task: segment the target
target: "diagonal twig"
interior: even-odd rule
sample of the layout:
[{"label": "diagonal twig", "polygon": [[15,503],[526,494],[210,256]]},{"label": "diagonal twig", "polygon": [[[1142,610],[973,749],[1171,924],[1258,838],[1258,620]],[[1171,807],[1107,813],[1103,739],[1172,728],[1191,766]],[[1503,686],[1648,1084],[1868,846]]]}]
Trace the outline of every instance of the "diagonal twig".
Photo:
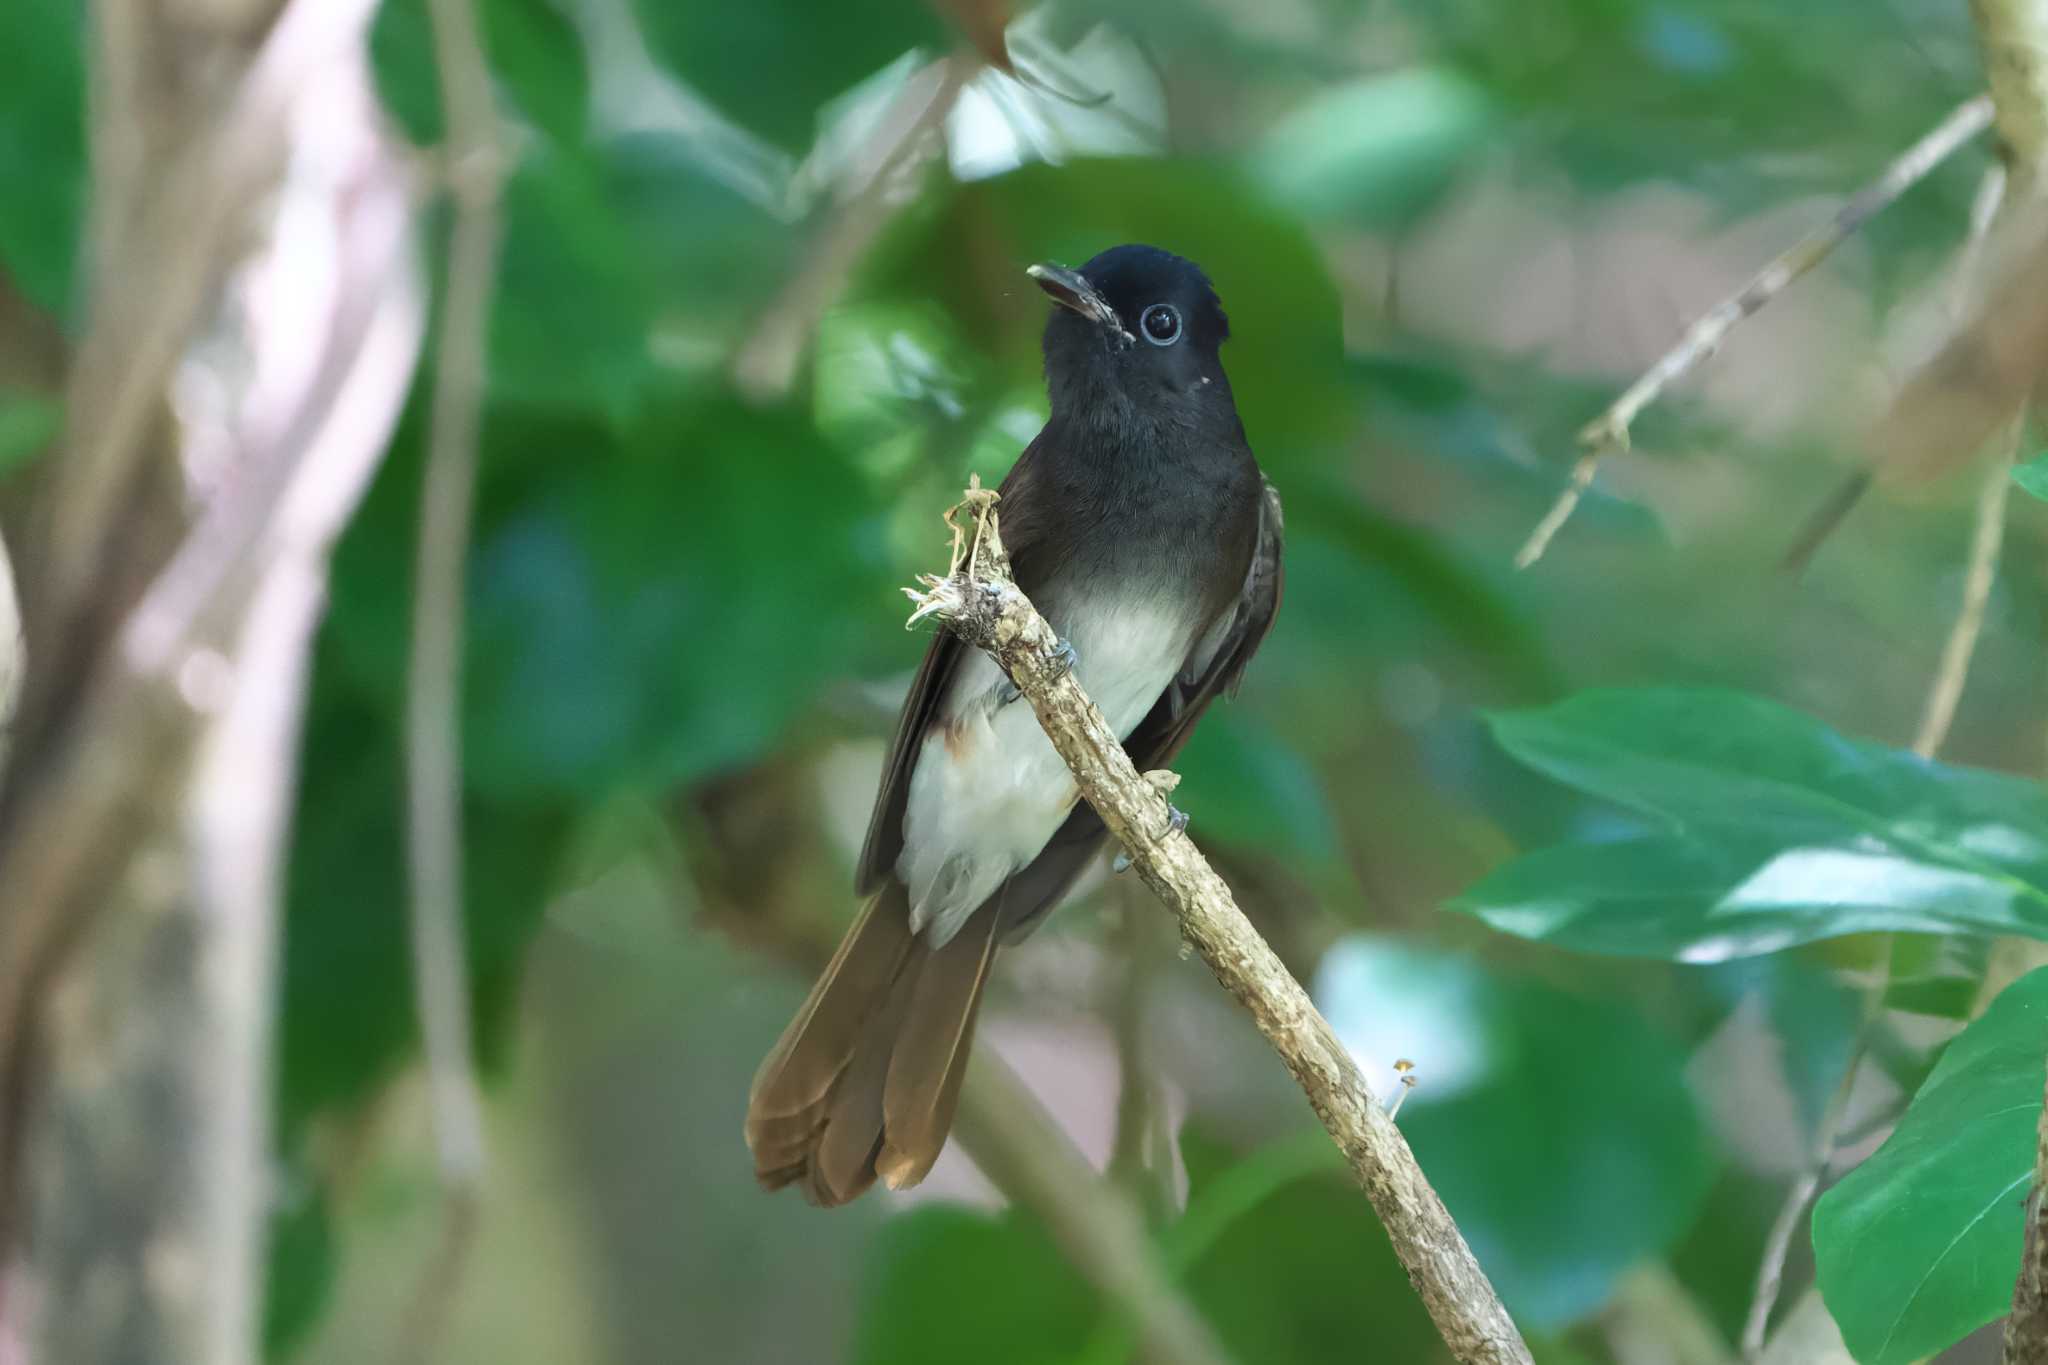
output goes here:
[{"label": "diagonal twig", "polygon": [[1815,229],[1765,267],[1742,288],[1697,318],[1672,348],[1578,435],[1582,450],[1565,488],[1516,554],[1515,567],[1525,570],[1538,561],[1576,508],[1606,452],[1628,450],[1634,420],[1672,384],[1713,354],[1733,329],[1823,260],[1868,221],[1992,123],[1992,99],[1982,94],[1960,105],[1937,126],[1887,166],[1880,176],[1850,197],[1829,221]]},{"label": "diagonal twig", "polygon": [[921,595],[920,614],[937,616],[967,642],[988,652],[1032,706],[1047,736],[1074,774],[1078,788],[1122,845],[1140,876],[1177,916],[1183,938],[1199,952],[1221,985],[1244,1006],[1301,1087],[1388,1231],[1392,1245],[1453,1356],[1468,1365],[1529,1365],[1529,1351],[1458,1229],[1350,1055],[1293,976],[1238,908],[1229,889],[1183,832],[1172,828],[1165,797],[1135,766],[1058,651],[1057,636],[1012,579],[998,530],[991,524],[982,539],[980,561]]}]

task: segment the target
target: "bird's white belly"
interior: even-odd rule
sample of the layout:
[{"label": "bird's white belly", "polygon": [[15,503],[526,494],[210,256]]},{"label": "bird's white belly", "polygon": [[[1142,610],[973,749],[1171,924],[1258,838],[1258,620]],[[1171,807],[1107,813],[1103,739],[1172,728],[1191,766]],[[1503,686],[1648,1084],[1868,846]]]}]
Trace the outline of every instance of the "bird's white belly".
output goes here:
[{"label": "bird's white belly", "polygon": [[[1006,681],[989,656],[975,650],[962,661],[913,768],[905,814],[904,845],[895,869],[908,888],[914,930],[929,928],[933,943],[942,945],[1009,876],[1032,861],[1071,811],[1078,795],[1070,771],[1044,734],[1027,701],[998,704],[998,690]],[[1194,634],[1191,616],[1166,604],[1144,603],[1104,610],[1084,601],[1055,621],[1078,654],[1077,679],[1119,737],[1126,737],[1146,715],[1181,666]]]}]

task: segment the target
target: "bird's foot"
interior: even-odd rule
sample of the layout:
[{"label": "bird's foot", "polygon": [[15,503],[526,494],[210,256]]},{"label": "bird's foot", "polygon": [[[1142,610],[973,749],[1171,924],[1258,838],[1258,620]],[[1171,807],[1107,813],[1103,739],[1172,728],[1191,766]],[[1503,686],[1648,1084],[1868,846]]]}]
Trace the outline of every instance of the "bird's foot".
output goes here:
[{"label": "bird's foot", "polygon": [[1073,672],[1078,664],[1078,654],[1070,641],[1063,638],[1058,640],[1052,653],[1052,658],[1056,665],[1055,677],[1063,677]]},{"label": "bird's foot", "polygon": [[[1163,840],[1174,833],[1184,831],[1189,822],[1188,814],[1176,807],[1168,804],[1168,828],[1156,838],[1155,842]],[[1128,870],[1132,865],[1132,860],[1128,852],[1120,851],[1112,859],[1111,870],[1112,874],[1120,874]]]}]

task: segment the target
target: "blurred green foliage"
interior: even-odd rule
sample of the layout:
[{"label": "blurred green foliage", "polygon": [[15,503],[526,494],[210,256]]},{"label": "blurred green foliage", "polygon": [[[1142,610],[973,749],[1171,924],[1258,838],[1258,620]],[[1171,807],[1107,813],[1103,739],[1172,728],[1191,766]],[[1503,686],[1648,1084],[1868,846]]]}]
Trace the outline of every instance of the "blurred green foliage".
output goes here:
[{"label": "blurred green foliage", "polygon": [[[1195,829],[1373,1068],[1413,1054],[1423,1070],[1400,1123],[1546,1361],[1610,1361],[1625,1276],[1665,1261],[1725,1336],[1739,1327],[1779,1185],[1805,1153],[1862,1026],[1836,969],[1875,960],[1869,932],[1893,931],[1891,1009],[1956,1023],[1977,1007],[1990,933],[2041,937],[2048,918],[2041,507],[2020,498],[1949,764],[1902,753],[1959,590],[1967,495],[1868,506],[1797,583],[1768,567],[1846,461],[1821,353],[1876,354],[1875,321],[1930,282],[1956,241],[1983,153],[1961,155],[1883,215],[1823,275],[1859,303],[1786,340],[1761,319],[1729,348],[1765,347],[1800,411],[1775,422],[1695,388],[1652,409],[1539,568],[1516,575],[1512,551],[1563,484],[1576,431],[1707,296],[1707,236],[1788,204],[1852,191],[1980,82],[1964,6],[1927,0],[1311,0],[1295,6],[1060,0],[1020,17],[1011,50],[1041,86],[1113,98],[1063,100],[984,73],[958,123],[1017,166],[933,161],[834,272],[869,140],[920,63],[947,52],[972,5],[480,0],[490,58],[517,147],[494,314],[464,661],[465,907],[486,1065],[555,1068],[563,1160],[522,1194],[570,1208],[619,1360],[654,1350],[682,1265],[717,1269],[703,1339],[759,1342],[759,1359],[819,1359],[792,1301],[845,1328],[841,1360],[1122,1360],[1129,1340],[1028,1214],[936,1206],[815,1219],[753,1196],[737,1136],[746,1076],[790,1001],[772,963],[735,966],[708,926],[757,944],[779,897],[829,925],[846,912],[846,754],[871,753],[918,652],[893,591],[943,551],[938,516],[971,472],[993,483],[1044,417],[1031,260],[1079,261],[1120,240],[1158,241],[1206,267],[1233,321],[1226,362],[1250,438],[1288,507],[1287,601],[1239,701],[1206,720],[1182,763]],[[363,1269],[357,1158],[415,1047],[404,920],[401,722],[427,373],[338,559],[308,712],[290,872],[278,1073],[280,1170],[268,1341],[274,1358],[366,1359],[387,1343],[382,1323],[334,1325],[332,1286]],[[1933,1352],[1998,1311],[2017,1258],[2017,1190],[2041,1096],[2036,975],[2003,996],[1946,1054],[1882,1030],[1868,1050],[1914,1102],[1891,1140],[1815,1214],[1821,1284],[1859,1360]],[[1233,1104],[1190,1088],[1185,1212],[1157,1230],[1161,1257],[1242,1361],[1429,1361],[1438,1347],[1377,1225],[1286,1099]],[[0,15],[0,281],[67,326],[76,324],[86,183],[84,6],[20,0]],[[397,125],[424,146],[440,135],[431,30],[419,0],[386,0],[374,36],[378,80]],[[58,412],[48,395],[0,393],[0,475],[49,444]],[[793,317],[788,391],[732,378]],[[1426,1028],[1378,1054],[1391,1001]],[[1733,1047],[1740,1102],[1697,1079]],[[575,1045],[519,1052],[521,1014]],[[1428,267],[1479,218],[1478,254]],[[1645,204],[1661,196],[1705,226],[1679,231]],[[1761,1092],[1784,1100],[1775,1136],[1755,1112]]]}]

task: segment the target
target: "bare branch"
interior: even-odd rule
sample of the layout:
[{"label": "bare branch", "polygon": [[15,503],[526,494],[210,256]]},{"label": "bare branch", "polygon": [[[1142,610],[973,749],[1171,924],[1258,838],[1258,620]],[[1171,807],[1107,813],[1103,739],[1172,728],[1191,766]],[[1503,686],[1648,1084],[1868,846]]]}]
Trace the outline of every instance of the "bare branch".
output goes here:
[{"label": "bare branch", "polygon": [[1674,346],[1578,435],[1583,450],[1566,487],[1515,556],[1516,568],[1526,569],[1538,561],[1577,506],[1605,453],[1629,449],[1633,421],[1671,385],[1716,352],[1733,329],[1822,261],[1869,220],[1991,124],[1993,112],[1990,96],[1978,96],[1964,103],[1843,204],[1836,214],[1762,269],[1749,283],[1695,320]]},{"label": "bare branch", "polygon": [[483,1174],[484,1142],[469,1027],[469,995],[462,935],[459,670],[463,623],[463,578],[468,546],[488,319],[500,234],[498,199],[501,160],[495,106],[469,0],[433,0],[431,11],[442,74],[456,214],[449,256],[448,291],[436,354],[436,376],[416,567],[413,651],[407,700],[409,839],[416,1000],[430,1068],[442,1177],[455,1187],[474,1186]]},{"label": "bare branch", "polygon": [[415,1003],[424,1041],[444,1202],[440,1245],[407,1316],[399,1361],[429,1360],[473,1241],[486,1160],[484,1125],[471,1036],[469,983],[463,929],[460,670],[464,631],[464,590],[487,360],[488,326],[502,230],[499,202],[504,156],[489,69],[470,0],[430,0],[448,146],[446,158],[455,210],[433,394],[416,563],[411,661],[406,701],[410,921]]},{"label": "bare branch", "polygon": [[1046,734],[1074,774],[1081,792],[1125,849],[1140,877],[1177,916],[1184,940],[1200,953],[1218,980],[1245,1008],[1293,1074],[1389,1232],[1392,1245],[1455,1358],[1473,1365],[1531,1361],[1527,1348],[1453,1221],[1360,1071],[1299,984],[1238,908],[1229,889],[1183,832],[1174,829],[1160,788],[1137,771],[1120,742],[1060,657],[1053,630],[1011,579],[989,491],[969,491],[976,519],[975,549],[949,579],[929,579],[913,618],[936,615],[965,640],[989,653],[1031,704]]}]

